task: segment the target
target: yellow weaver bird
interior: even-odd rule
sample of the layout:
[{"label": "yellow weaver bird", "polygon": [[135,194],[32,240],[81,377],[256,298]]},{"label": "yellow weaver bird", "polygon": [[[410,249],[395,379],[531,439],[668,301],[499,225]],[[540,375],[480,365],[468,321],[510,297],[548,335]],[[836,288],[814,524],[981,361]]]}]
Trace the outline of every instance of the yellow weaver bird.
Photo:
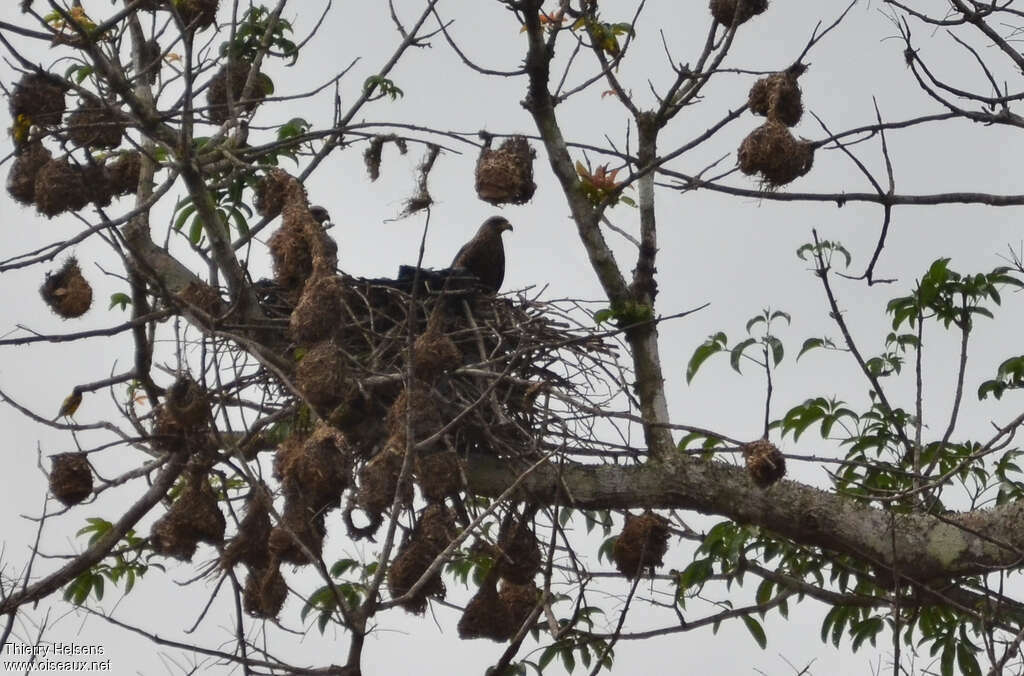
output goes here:
[{"label": "yellow weaver bird", "polygon": [[55,416],[54,421],[62,417],[73,417],[82,401],[82,393],[75,389],[72,393],[65,398],[56,417]]}]

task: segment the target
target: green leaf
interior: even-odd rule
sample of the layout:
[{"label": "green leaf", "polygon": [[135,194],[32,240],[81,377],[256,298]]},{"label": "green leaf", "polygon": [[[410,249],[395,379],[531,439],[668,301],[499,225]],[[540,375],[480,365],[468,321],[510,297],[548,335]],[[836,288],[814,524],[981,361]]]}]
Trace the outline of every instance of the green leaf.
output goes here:
[{"label": "green leaf", "polygon": [[600,324],[607,321],[613,317],[613,311],[609,308],[605,308],[594,313],[594,320],[596,324]]},{"label": "green leaf", "polygon": [[719,332],[710,337],[695,350],[689,361],[687,368],[686,377],[687,383],[691,382],[701,365],[712,355],[723,350],[727,342],[726,334]]},{"label": "green leaf", "polygon": [[768,321],[763,314],[751,318],[746,325],[746,330],[749,334],[753,328],[760,323],[765,323]]},{"label": "green leaf", "polygon": [[780,363],[784,355],[783,343],[777,338],[773,336],[767,336],[766,340],[771,348],[773,360],[776,367]]},{"label": "green leaf", "polygon": [[821,338],[807,338],[804,342],[796,359],[798,361],[803,354],[813,349],[821,348],[825,346],[825,339]]},{"label": "green leaf", "polygon": [[961,676],[980,676],[982,672],[979,664],[973,650],[967,644],[961,643],[957,645],[957,661]]},{"label": "green leaf", "polygon": [[739,373],[741,373],[740,366],[740,360],[745,349],[756,342],[756,339],[752,338],[748,338],[733,347],[730,353],[730,363],[733,369]]},{"label": "green leaf", "polygon": [[203,220],[197,215],[192,222],[189,233],[189,240],[194,245],[199,245],[203,237]]},{"label": "green leaf", "polygon": [[766,634],[760,622],[756,619],[748,615],[744,615],[742,618],[747,628],[761,649],[765,649],[767,644]]}]

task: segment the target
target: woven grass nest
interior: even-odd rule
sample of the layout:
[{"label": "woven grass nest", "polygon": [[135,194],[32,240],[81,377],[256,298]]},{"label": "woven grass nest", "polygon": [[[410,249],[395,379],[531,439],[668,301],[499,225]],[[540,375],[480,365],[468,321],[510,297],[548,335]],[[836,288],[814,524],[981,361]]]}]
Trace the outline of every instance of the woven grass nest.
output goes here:
[{"label": "woven grass nest", "polygon": [[668,519],[648,511],[638,517],[627,513],[623,530],[617,538],[613,547],[612,557],[619,572],[628,578],[635,578],[645,573],[651,573],[662,565],[669,538]]},{"label": "woven grass nest", "polygon": [[781,479],[786,474],[786,467],[785,458],[775,445],[766,440],[762,439],[741,446],[741,451],[746,461],[747,470],[755,484],[763,488],[767,487]]},{"label": "woven grass nest", "polygon": [[767,8],[769,0],[711,0],[709,8],[713,17],[720,23],[727,27],[732,27],[734,23],[739,25],[744,23],[754,16],[763,13]]},{"label": "woven grass nest", "polygon": [[91,305],[93,297],[93,292],[90,285],[83,275],[76,259],[72,257],[67,259],[62,267],[56,273],[47,273],[45,280],[40,290],[41,296],[53,312],[66,319],[79,317],[87,312]]},{"label": "woven grass nest", "polygon": [[[212,78],[207,89],[208,114],[212,123],[221,124],[229,119],[232,106],[236,115],[240,115],[252,112],[273,88],[270,78],[261,73],[257,73],[252,86],[248,92],[243,91],[252,65],[245,62],[240,61],[224,65]],[[248,95],[241,101],[243,93]]]},{"label": "woven grass nest", "polygon": [[533,180],[533,170],[532,163],[536,154],[524,137],[517,136],[508,139],[498,148],[493,150],[488,147],[482,149],[477,162],[475,174],[475,186],[478,197],[482,200],[494,205],[511,204],[523,204],[531,199],[536,189],[536,185]]},{"label": "woven grass nest", "polygon": [[770,119],[745,137],[738,151],[738,160],[741,171],[746,175],[760,174],[767,188],[774,189],[785,185],[806,174],[812,168],[814,155],[814,145],[809,142],[795,139],[785,124]]},{"label": "woven grass nest", "polygon": [[63,453],[52,456],[52,467],[49,477],[50,492],[63,504],[69,507],[82,502],[92,493],[93,485],[92,472],[85,453]]}]

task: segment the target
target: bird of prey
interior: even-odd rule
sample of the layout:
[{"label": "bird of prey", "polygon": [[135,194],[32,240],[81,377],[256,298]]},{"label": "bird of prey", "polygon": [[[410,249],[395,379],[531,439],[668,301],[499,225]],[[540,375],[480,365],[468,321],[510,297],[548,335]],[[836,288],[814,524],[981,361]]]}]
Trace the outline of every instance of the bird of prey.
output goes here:
[{"label": "bird of prey", "polygon": [[313,205],[308,208],[310,213],[318,223],[322,226],[324,230],[330,229],[334,225],[331,221],[330,215],[324,207],[316,205]]},{"label": "bird of prey", "polygon": [[482,224],[473,238],[459,249],[450,267],[464,269],[473,274],[490,293],[497,293],[503,282],[505,270],[505,257],[501,236],[504,231],[513,229],[508,220],[501,216],[491,216]]}]

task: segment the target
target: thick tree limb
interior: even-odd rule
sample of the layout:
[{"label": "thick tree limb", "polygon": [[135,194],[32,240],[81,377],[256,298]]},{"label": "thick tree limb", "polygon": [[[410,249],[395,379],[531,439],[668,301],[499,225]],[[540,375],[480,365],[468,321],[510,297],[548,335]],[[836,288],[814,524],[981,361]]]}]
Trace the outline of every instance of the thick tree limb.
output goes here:
[{"label": "thick tree limb", "polygon": [[[765,490],[756,487],[742,468],[721,463],[682,458],[654,464],[633,466],[564,464],[542,466],[525,479],[523,497],[549,504],[563,504],[589,509],[677,508],[724,516],[738,522],[756,525],[801,543],[855,556],[915,581],[931,581],[957,576],[982,574],[1001,568],[1024,566],[1024,532],[1015,526],[1024,518],[1024,504],[1016,503],[939,518],[924,514],[901,515],[894,522],[889,512],[786,479]],[[491,457],[473,457],[466,468],[470,491],[478,495],[499,496],[518,476],[511,464]]]}]

